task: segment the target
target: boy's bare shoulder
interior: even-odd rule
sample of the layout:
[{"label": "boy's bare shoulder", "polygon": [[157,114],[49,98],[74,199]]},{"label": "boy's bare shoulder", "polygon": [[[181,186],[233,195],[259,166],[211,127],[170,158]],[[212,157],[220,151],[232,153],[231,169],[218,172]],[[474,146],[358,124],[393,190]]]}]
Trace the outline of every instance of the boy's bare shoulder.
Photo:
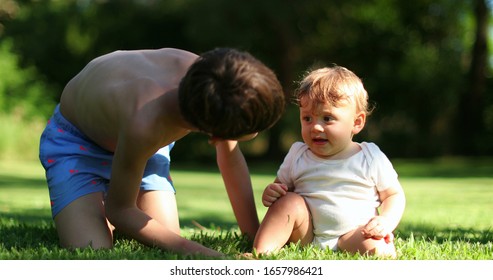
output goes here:
[{"label": "boy's bare shoulder", "polygon": [[171,48],[161,48],[163,49],[147,50],[139,50],[140,54],[142,55],[150,61],[159,65],[166,66],[166,65],[174,67],[178,66],[182,66],[188,68],[197,58],[199,56],[191,52],[179,49]]},{"label": "boy's bare shoulder", "polygon": [[158,64],[178,63],[191,64],[199,56],[191,52],[184,50],[172,48],[162,48],[160,49],[151,49],[129,50],[117,50],[100,56],[95,58],[88,63],[91,64],[98,64],[112,62],[122,63],[134,61],[144,60],[148,60]]},{"label": "boy's bare shoulder", "polygon": [[141,50],[144,52],[153,52],[160,53],[164,55],[170,56],[191,57],[197,57],[197,55],[189,51],[184,50],[180,49],[172,48],[163,48],[159,49]]}]

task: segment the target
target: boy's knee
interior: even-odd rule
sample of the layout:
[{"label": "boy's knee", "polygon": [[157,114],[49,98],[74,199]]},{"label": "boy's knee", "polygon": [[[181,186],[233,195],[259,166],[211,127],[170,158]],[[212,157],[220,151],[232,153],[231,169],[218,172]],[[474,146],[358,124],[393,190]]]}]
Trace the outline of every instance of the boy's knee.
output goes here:
[{"label": "boy's knee", "polygon": [[113,243],[111,238],[96,238],[98,237],[85,239],[81,237],[80,237],[76,239],[63,236],[60,236],[60,245],[62,248],[73,249],[81,248],[81,249],[85,248],[100,249],[109,249],[113,248]]}]

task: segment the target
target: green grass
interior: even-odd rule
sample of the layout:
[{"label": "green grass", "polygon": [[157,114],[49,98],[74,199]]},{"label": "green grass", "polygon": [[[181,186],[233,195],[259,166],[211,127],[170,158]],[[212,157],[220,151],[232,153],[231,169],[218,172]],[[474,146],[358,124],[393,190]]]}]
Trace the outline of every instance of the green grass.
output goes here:
[{"label": "green grass", "polygon": [[[493,260],[493,167],[493,159],[449,159],[432,161],[395,161],[395,166],[401,176],[401,182],[407,195],[407,207],[401,223],[395,232],[399,260]],[[60,248],[50,215],[48,193],[45,185],[43,171],[38,162],[22,162],[0,161],[0,259],[174,259],[205,259],[200,256],[184,256],[155,248],[150,248],[116,234],[114,250],[94,250],[88,249],[72,251]],[[177,166],[172,172],[177,192],[177,198],[183,235],[226,254],[228,259],[235,259],[239,254],[251,251],[251,243],[240,235],[219,174],[212,168]],[[290,259],[294,260],[319,259],[335,260],[374,259],[370,257],[327,251],[311,247],[301,247],[293,243],[278,253],[264,258],[269,259]],[[261,219],[267,210],[260,204],[261,191],[274,177],[276,165],[260,165],[252,163],[251,169],[258,210]],[[202,231],[197,227],[197,223],[207,228]]]},{"label": "green grass", "polygon": [[46,120],[40,117],[27,121],[25,120],[21,109],[18,109],[9,114],[0,111],[0,131],[1,135],[0,140],[0,160],[13,160],[24,159],[35,160],[38,158],[39,144],[39,138],[46,124]]}]

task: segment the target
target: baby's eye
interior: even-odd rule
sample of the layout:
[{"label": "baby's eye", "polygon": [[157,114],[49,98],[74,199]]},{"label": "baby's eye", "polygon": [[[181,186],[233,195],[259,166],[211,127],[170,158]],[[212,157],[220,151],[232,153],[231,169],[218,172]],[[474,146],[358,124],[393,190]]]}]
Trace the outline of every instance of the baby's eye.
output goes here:
[{"label": "baby's eye", "polygon": [[325,121],[323,122],[329,122],[335,119],[331,116],[324,116],[323,120]]},{"label": "baby's eye", "polygon": [[302,120],[306,122],[309,122],[313,119],[309,116],[305,116],[301,118],[303,119]]}]

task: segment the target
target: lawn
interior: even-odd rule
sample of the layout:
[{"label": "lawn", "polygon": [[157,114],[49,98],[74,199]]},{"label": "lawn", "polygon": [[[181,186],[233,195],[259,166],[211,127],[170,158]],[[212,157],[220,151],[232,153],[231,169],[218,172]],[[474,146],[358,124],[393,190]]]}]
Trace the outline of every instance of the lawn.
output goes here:
[{"label": "lawn", "polygon": [[[493,159],[443,159],[422,161],[398,160],[394,161],[407,197],[407,207],[401,223],[396,231],[396,245],[400,260],[493,260],[493,174]],[[114,250],[96,250],[89,249],[72,251],[58,248],[56,233],[50,217],[49,200],[42,169],[37,162],[5,162],[0,162],[0,259],[181,259],[202,258],[198,256],[183,256],[154,248],[149,248],[116,234]],[[177,192],[177,198],[183,235],[225,253],[229,259],[236,259],[237,255],[250,250],[252,244],[240,236],[220,177],[214,167],[195,167],[180,165],[171,171]],[[337,260],[374,259],[366,256],[353,256],[338,252],[326,251],[311,247],[300,248],[294,244],[266,259],[320,259]],[[252,180],[260,219],[267,212],[260,202],[261,192],[266,185],[273,180],[276,166],[251,163]]]}]

